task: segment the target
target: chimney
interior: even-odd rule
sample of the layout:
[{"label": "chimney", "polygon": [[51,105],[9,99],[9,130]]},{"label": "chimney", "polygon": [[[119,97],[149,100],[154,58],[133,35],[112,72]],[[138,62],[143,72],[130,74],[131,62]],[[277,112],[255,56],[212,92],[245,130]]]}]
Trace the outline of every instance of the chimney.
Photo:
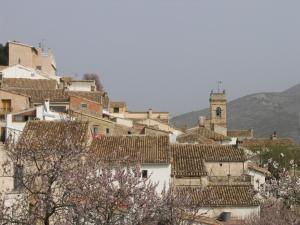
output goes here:
[{"label": "chimney", "polygon": [[44,110],[45,112],[49,112],[50,110],[50,100],[49,99],[45,99],[44,106]]},{"label": "chimney", "polygon": [[204,116],[200,116],[198,120],[198,126],[200,127],[204,127],[205,126],[205,122],[206,118]]},{"label": "chimney", "polygon": [[151,119],[152,117],[152,110],[153,109],[149,108],[148,113],[148,118]]}]

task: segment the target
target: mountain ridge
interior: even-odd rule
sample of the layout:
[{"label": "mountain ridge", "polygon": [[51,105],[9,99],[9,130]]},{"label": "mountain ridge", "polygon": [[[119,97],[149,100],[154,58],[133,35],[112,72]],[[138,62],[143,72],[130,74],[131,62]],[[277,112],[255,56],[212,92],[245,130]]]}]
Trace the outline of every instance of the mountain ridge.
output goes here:
[{"label": "mountain ridge", "polygon": [[[247,95],[228,102],[227,109],[228,129],[254,129],[254,133],[255,137],[269,137],[275,130],[280,137],[289,138],[293,138],[294,142],[299,142],[299,135],[300,131],[299,127],[300,115],[300,83],[280,92],[261,92]],[[191,127],[196,126],[199,116],[209,116],[209,108],[197,110],[176,116],[171,119],[171,124],[177,127]]]}]

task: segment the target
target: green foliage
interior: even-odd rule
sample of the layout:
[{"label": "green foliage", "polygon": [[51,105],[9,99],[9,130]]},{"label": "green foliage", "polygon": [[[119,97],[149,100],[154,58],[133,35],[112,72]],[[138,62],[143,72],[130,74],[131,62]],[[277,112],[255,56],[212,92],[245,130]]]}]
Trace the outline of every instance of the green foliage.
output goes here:
[{"label": "green foliage", "polygon": [[265,164],[268,163],[268,160],[271,159],[274,161],[278,162],[280,167],[288,169],[292,169],[291,167],[291,163],[289,163],[293,160],[296,165],[297,163],[299,170],[300,162],[300,146],[296,145],[267,145],[269,146],[261,147],[257,147],[250,149],[254,152],[259,153],[261,161],[261,162]]},{"label": "green foliage", "polygon": [[9,46],[0,44],[0,65],[6,65],[4,66],[8,65],[8,47]]}]

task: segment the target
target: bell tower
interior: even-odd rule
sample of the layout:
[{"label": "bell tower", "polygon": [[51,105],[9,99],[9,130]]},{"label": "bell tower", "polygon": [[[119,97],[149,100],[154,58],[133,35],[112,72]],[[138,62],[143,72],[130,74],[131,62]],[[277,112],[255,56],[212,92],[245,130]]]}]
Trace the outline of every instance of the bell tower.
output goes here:
[{"label": "bell tower", "polygon": [[214,127],[216,125],[222,127],[227,128],[227,103],[225,90],[222,91],[224,92],[217,91],[219,92],[215,92],[211,91],[210,98],[210,122],[212,127]]}]

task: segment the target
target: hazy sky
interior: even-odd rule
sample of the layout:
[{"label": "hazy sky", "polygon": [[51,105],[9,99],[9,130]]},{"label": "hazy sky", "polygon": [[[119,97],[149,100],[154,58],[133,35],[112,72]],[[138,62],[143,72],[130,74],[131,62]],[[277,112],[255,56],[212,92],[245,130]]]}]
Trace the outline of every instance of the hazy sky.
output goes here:
[{"label": "hazy sky", "polygon": [[41,1],[37,0],[5,0],[0,2],[0,42],[4,43],[8,40],[15,40],[36,45],[45,38],[47,46],[53,48],[56,58],[59,75],[82,74],[86,72],[93,72],[101,75],[101,79],[111,98],[115,100],[125,100],[131,110],[143,110],[151,107],[155,110],[170,111],[172,115],[207,107],[210,90],[217,87],[217,81],[222,80],[230,100],[250,93],[262,91],[280,91],[300,82],[300,0],[250,0],[246,1],[236,0],[125,0],[96,0],[92,1],[62,0]]}]

